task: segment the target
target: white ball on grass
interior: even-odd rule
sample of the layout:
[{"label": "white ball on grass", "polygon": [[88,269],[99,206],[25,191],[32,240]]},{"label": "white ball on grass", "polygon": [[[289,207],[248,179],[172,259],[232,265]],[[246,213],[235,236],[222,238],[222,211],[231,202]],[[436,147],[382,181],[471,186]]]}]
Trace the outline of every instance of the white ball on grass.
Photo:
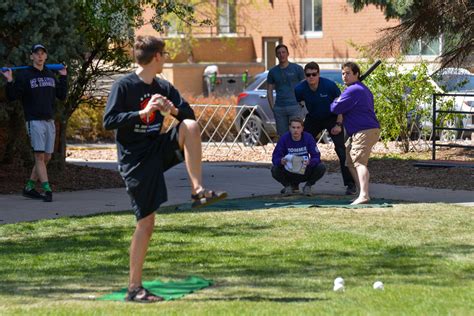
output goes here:
[{"label": "white ball on grass", "polygon": [[373,289],[378,290],[383,290],[384,288],[384,284],[380,281],[376,281],[375,283],[374,281],[373,288]]},{"label": "white ball on grass", "polygon": [[343,284],[339,283],[338,283],[334,285],[333,290],[333,291],[338,292],[343,292],[345,289]]},{"label": "white ball on grass", "polygon": [[334,281],[334,285],[339,284],[345,285],[344,284],[344,279],[341,277],[337,277]]}]

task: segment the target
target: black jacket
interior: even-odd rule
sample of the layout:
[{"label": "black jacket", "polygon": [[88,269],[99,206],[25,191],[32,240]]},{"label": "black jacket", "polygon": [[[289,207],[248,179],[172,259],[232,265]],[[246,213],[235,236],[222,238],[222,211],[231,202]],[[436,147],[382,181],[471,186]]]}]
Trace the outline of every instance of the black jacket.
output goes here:
[{"label": "black jacket", "polygon": [[12,101],[17,99],[21,99],[23,106],[26,121],[35,120],[48,120],[54,118],[54,106],[56,98],[63,100],[67,97],[67,76],[60,76],[58,80],[56,75],[46,67],[41,71],[34,67],[30,67],[18,73],[14,81],[7,84],[6,89],[8,99]]}]

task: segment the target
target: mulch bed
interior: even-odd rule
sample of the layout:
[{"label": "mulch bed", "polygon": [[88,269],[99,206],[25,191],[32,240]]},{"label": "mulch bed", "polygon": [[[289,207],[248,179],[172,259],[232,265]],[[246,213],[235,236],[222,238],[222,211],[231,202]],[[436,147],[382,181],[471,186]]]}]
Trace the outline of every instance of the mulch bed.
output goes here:
[{"label": "mulch bed", "polygon": [[[474,191],[474,168],[433,168],[417,167],[413,164],[420,159],[430,159],[429,153],[400,155],[402,158],[391,158],[390,153],[374,154],[369,163],[371,182],[398,185],[445,189]],[[64,172],[59,172],[53,169],[47,170],[54,192],[97,189],[115,188],[124,187],[123,181],[117,171],[100,169],[84,166],[79,166],[67,163]],[[0,194],[19,194],[30,174],[31,170],[26,170],[17,165],[0,165]],[[102,149],[100,150],[78,150],[70,153],[73,158],[79,158],[89,160],[99,159],[116,160],[116,149]],[[474,150],[458,149],[440,150],[437,158],[461,161],[474,161]],[[331,148],[324,151],[322,156],[329,172],[339,172],[339,161]],[[267,162],[271,155],[271,151],[262,152],[252,151],[244,156],[246,162]],[[223,160],[244,162],[238,156],[224,158],[205,155],[204,160],[222,161]]]},{"label": "mulch bed", "polygon": [[[58,192],[67,191],[98,189],[115,188],[124,187],[124,183],[117,171],[100,169],[84,166],[71,165],[67,163],[64,172],[60,172],[54,169],[48,170],[49,179],[52,186],[53,191]],[[14,164],[10,165],[0,165],[0,194],[19,194],[24,186],[26,181],[30,177],[31,170],[27,170],[17,165]]]}]

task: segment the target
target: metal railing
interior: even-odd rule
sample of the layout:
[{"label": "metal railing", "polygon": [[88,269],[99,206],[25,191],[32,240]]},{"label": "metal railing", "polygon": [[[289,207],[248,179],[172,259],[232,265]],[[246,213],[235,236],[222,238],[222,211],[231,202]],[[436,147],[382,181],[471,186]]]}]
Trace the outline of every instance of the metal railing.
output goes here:
[{"label": "metal railing", "polygon": [[[201,138],[203,142],[203,151],[218,156],[227,156],[234,150],[241,150],[244,145],[242,141],[243,135],[250,132],[248,124],[253,115],[256,115],[257,106],[239,105],[227,105],[195,104],[191,106],[196,114],[196,120],[201,129]],[[269,150],[265,144],[271,144],[271,150],[276,146],[273,140],[273,136],[277,134],[274,125],[267,127],[263,123],[260,127],[260,133],[255,142],[245,147],[255,150],[253,146],[261,146],[265,153]],[[177,124],[177,120],[173,117],[166,129],[167,131]],[[269,118],[265,116],[265,113],[261,113],[264,117],[258,117],[264,122],[268,122]]]},{"label": "metal railing", "polygon": [[436,142],[436,131],[452,131],[459,132],[459,131],[468,132],[469,131],[474,132],[474,128],[456,127],[436,126],[437,118],[437,114],[461,114],[472,115],[466,119],[471,121],[471,125],[474,124],[474,108],[471,108],[471,111],[449,110],[442,110],[437,108],[437,97],[473,97],[474,99],[474,94],[464,94],[442,93],[433,94],[433,101],[432,124],[433,128],[432,135],[432,159],[436,161],[436,147],[450,147],[467,148],[474,149],[474,146],[468,145],[452,144],[454,143],[445,144],[441,144]]}]

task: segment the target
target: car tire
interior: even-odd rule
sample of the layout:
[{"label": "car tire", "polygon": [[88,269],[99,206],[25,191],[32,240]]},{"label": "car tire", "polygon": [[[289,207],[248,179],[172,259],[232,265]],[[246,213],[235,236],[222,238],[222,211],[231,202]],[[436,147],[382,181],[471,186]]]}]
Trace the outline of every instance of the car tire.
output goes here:
[{"label": "car tire", "polygon": [[266,145],[269,141],[263,129],[263,125],[260,117],[254,115],[249,116],[251,117],[247,117],[242,120],[242,125],[247,121],[246,125],[243,128],[241,134],[241,140],[244,146],[249,147],[262,145]]}]

